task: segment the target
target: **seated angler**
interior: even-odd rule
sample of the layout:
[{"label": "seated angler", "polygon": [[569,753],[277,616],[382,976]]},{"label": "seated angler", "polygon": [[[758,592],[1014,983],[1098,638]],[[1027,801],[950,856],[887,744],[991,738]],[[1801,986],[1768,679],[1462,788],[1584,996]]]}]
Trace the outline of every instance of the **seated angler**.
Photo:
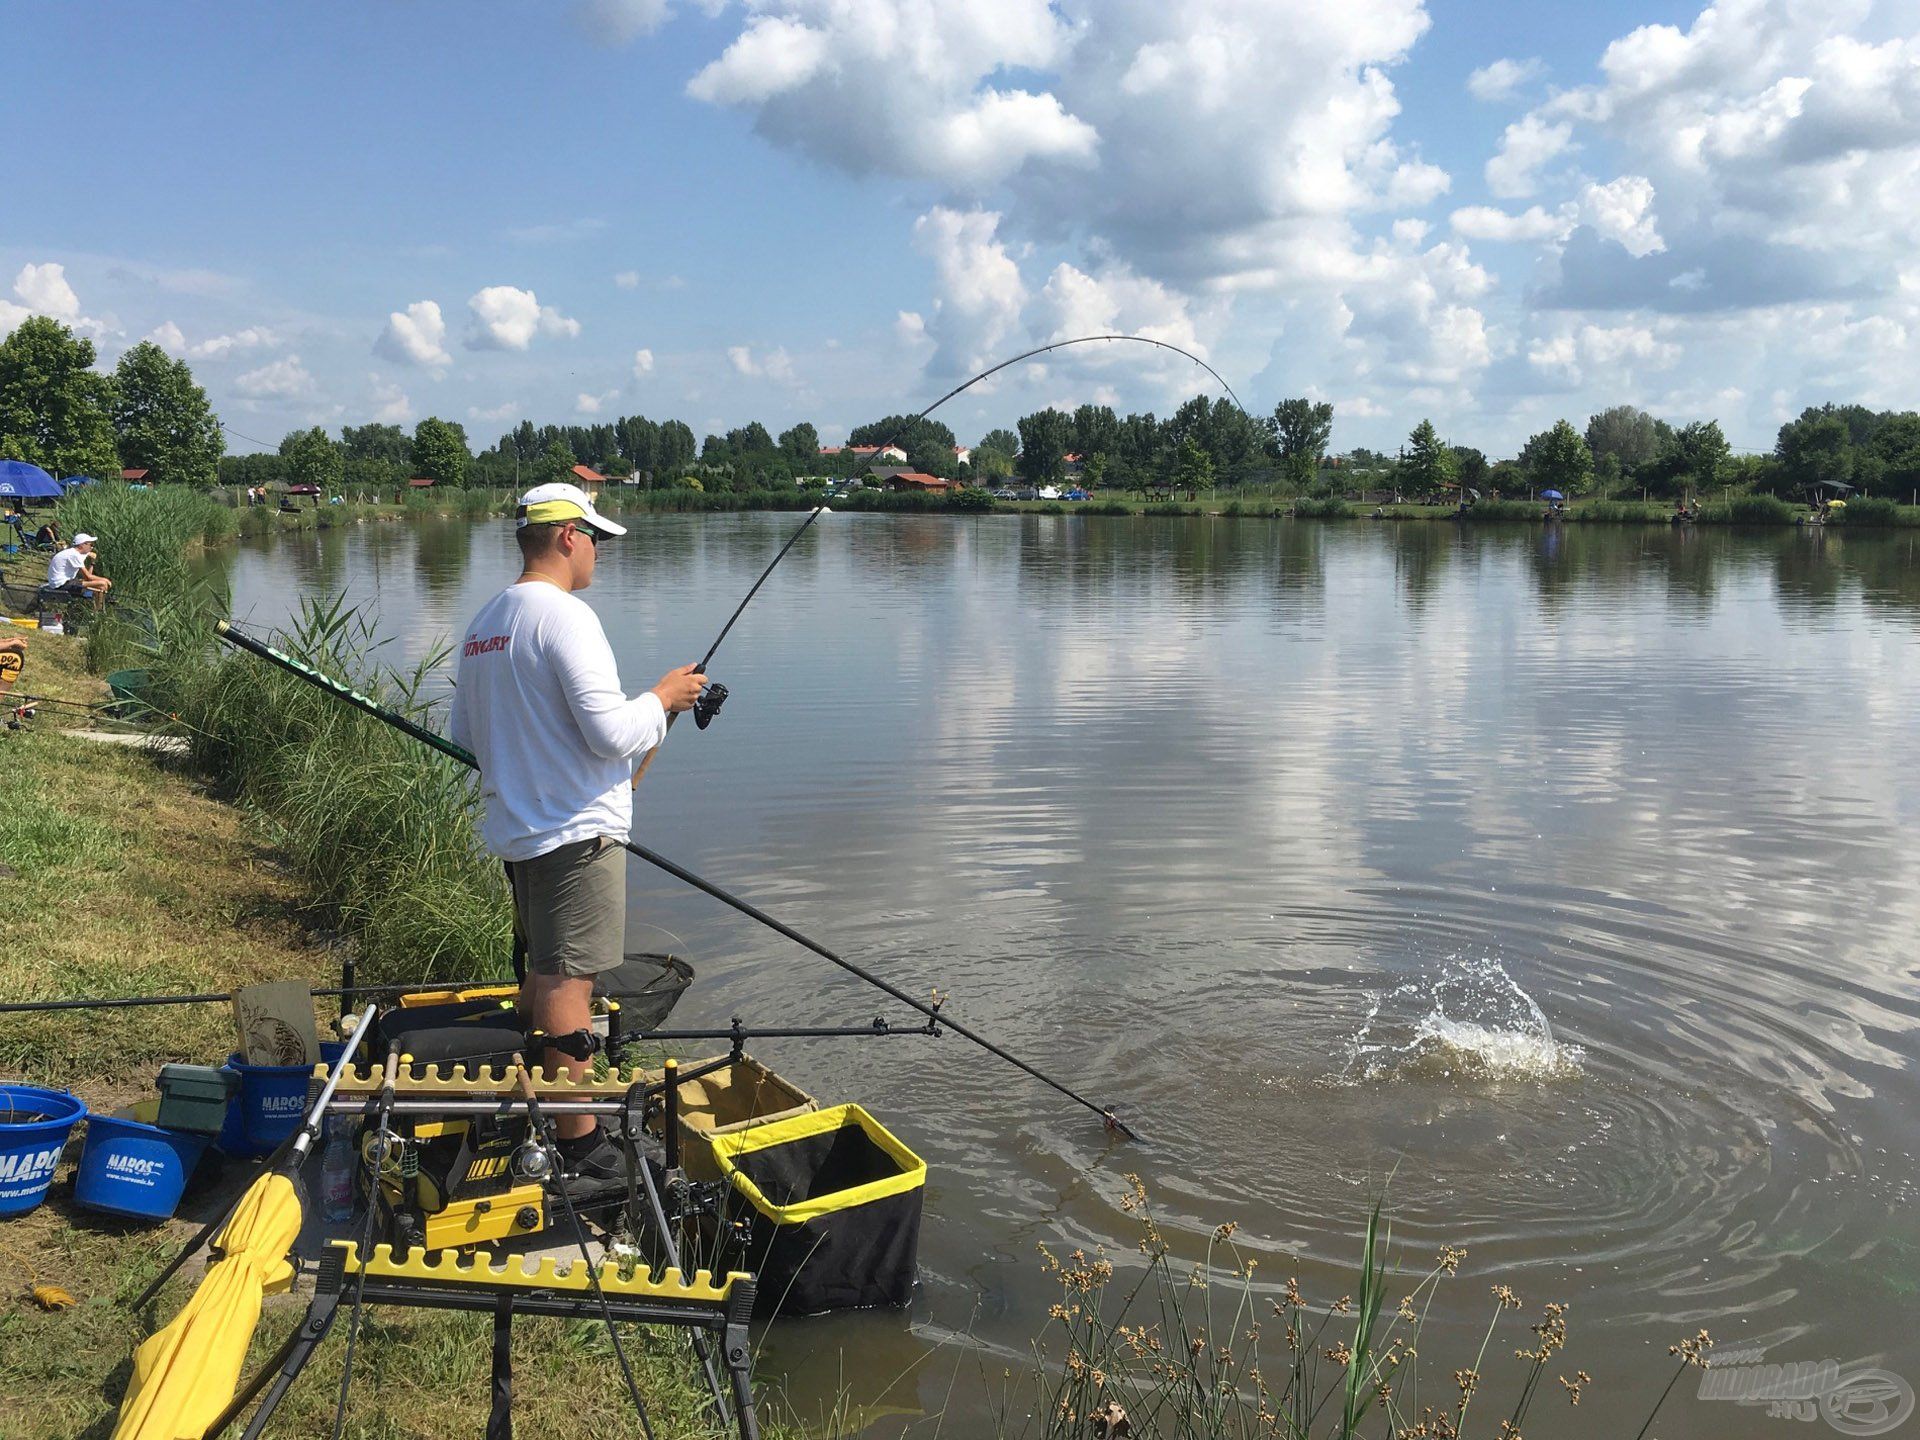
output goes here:
[{"label": "seated angler", "polygon": [[76,534],[71,545],[57,552],[49,562],[46,589],[76,598],[91,598],[96,607],[102,606],[113,584],[109,579],[94,572],[93,564],[96,537],[84,531]]},{"label": "seated angler", "polygon": [[[520,1009],[532,1027],[554,1037],[588,1030],[594,976],[622,964],[624,948],[626,856],[622,848],[632,824],[631,770],[636,759],[664,738],[667,713],[691,709],[706,681],[693,665],[678,667],[636,698],[626,697],[605,632],[593,610],[575,594],[592,583],[599,540],[625,534],[624,528],[598,515],[586,493],[572,484],[547,484],[526,492],[517,508],[517,538],[524,568],[516,581],[482,607],[467,629],[458,664],[450,735],[477,758],[484,808],[483,837],[489,851],[507,862],[528,962]],[[625,1181],[624,1159],[590,1116],[558,1119],[562,1166],[586,1187]],[[539,1063],[579,1075],[587,1060],[550,1046]]]}]

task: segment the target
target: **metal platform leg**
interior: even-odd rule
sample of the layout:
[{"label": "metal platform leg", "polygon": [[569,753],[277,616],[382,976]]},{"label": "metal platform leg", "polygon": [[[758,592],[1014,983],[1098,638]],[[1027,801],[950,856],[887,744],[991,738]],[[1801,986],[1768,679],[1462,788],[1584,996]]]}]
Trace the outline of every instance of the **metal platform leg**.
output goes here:
[{"label": "metal platform leg", "polygon": [[244,1440],[257,1440],[277,1407],[330,1330],[338,1311],[339,1289],[325,1286],[324,1279],[308,1308],[306,1316],[206,1431],[203,1440],[217,1440],[271,1381],[272,1387],[244,1433]]},{"label": "metal platform leg", "polygon": [[502,1295],[494,1312],[491,1382],[491,1404],[484,1440],[512,1440],[512,1324],[514,1304],[512,1295]]},{"label": "metal platform leg", "polygon": [[750,1282],[736,1283],[729,1299],[726,1325],[723,1334],[724,1360],[729,1373],[740,1440],[761,1440],[751,1387],[750,1369],[751,1353],[748,1325],[754,1304],[755,1286]]}]

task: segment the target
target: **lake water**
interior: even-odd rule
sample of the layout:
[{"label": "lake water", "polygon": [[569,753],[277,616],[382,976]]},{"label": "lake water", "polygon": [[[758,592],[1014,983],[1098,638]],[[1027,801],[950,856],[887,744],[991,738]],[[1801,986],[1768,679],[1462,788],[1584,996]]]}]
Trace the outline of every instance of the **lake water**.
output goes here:
[{"label": "lake water", "polygon": [[[640,791],[636,836],[922,996],[939,987],[957,1016],[1138,1123],[1145,1144],[1113,1142],[1095,1119],[953,1036],[754,1047],[822,1101],[862,1100],[931,1163],[913,1311],[780,1325],[767,1356],[804,1412],[843,1382],[876,1412],[979,1414],[1056,1297],[1038,1268],[1040,1241],[1138,1258],[1121,1176],[1138,1171],[1181,1255],[1196,1258],[1224,1220],[1272,1293],[1293,1273],[1321,1300],[1347,1293],[1367,1206],[1384,1192],[1397,1252],[1422,1271],[1443,1242],[1467,1247],[1422,1345],[1436,1397],[1473,1358],[1497,1282],[1572,1306],[1565,1366],[1597,1377],[1573,1418],[1550,1380],[1528,1433],[1631,1436],[1669,1373],[1666,1345],[1699,1327],[1773,1362],[1868,1361],[1920,1385],[1920,1217],[1915,1210],[1920,1088],[1920,555],[1909,533],[1064,518],[828,516],[794,548],[730,637],[711,670],[733,693],[711,730],[678,726]],[[299,595],[340,590],[378,607],[398,659],[425,655],[517,569],[508,525],[367,526],[243,547],[228,558],[237,615],[276,624]],[[799,516],[640,517],[590,589],[632,691],[700,653]],[[629,940],[665,930],[701,970],[677,1022],[846,1023],[901,1009],[805,952],[635,862]],[[1689,1376],[1654,1433],[1710,1437],[1805,1433],[1759,1409],[1697,1398]],[[1489,1362],[1486,1394],[1508,1396],[1518,1361]]]}]

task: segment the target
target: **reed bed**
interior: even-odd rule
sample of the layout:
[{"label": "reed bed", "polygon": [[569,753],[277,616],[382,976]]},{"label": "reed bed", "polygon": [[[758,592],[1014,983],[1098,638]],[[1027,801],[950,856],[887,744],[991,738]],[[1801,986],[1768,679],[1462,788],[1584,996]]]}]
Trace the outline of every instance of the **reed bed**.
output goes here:
[{"label": "reed bed", "polygon": [[[1423,1355],[1422,1329],[1441,1287],[1455,1282],[1466,1251],[1447,1246],[1423,1268],[1407,1271],[1389,1260],[1390,1238],[1377,1203],[1368,1217],[1352,1293],[1328,1304],[1307,1299],[1294,1278],[1279,1285],[1257,1279],[1258,1262],[1234,1247],[1232,1223],[1215,1229],[1198,1264],[1175,1260],[1138,1176],[1130,1176],[1120,1205],[1140,1223],[1145,1266],[1122,1275],[1111,1262],[1077,1250],[1061,1258],[1042,1245],[1043,1266],[1061,1287],[1027,1374],[1009,1380],[1000,1397],[995,1432],[1006,1440],[1474,1440],[1520,1440],[1524,1434],[1594,1434],[1571,1414],[1592,1378],[1567,1360],[1567,1308],[1548,1302],[1530,1319],[1510,1286],[1492,1285],[1489,1321],[1473,1358]],[[1668,1347],[1675,1368],[1637,1433],[1644,1438],[1682,1373],[1705,1365],[1712,1338],[1703,1330]],[[1510,1354],[1522,1362],[1511,1389],[1495,1394],[1490,1361]]]}]

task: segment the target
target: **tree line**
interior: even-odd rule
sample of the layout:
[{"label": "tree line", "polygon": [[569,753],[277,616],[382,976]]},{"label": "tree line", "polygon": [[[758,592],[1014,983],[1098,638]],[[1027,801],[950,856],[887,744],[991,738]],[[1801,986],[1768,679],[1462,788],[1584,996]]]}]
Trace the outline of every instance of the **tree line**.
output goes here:
[{"label": "tree line", "polygon": [[1771,454],[1736,456],[1713,419],[1674,425],[1634,406],[1618,405],[1592,415],[1581,430],[1564,418],[1529,438],[1516,457],[1492,461],[1479,449],[1448,441],[1424,418],[1393,457],[1363,448],[1331,454],[1334,405],[1302,396],[1280,401],[1268,415],[1251,416],[1227,399],[1195,395],[1165,419],[1099,405],[1036,411],[984,434],[963,463],[954,431],[938,420],[891,414],[853,428],[846,445],[823,454],[816,426],[803,421],[775,435],[757,421],[699,440],[685,422],[634,415],[589,425],[539,426],[525,419],[478,452],[460,422],[429,415],[412,428],[378,423],[292,430],[274,453],[227,455],[221,425],[188,366],[149,341],[130,347],[109,374],[96,371],[94,343],[48,317],[30,317],[0,342],[0,457],[26,460],[62,477],[144,470],[153,482],[247,486],[282,482],[381,493],[420,475],[449,486],[521,487],[567,476],[577,464],[644,483],[754,492],[865,474],[875,457],[857,447],[897,446],[908,469],[985,486],[1016,475],[1036,487],[1075,479],[1084,486],[1149,493],[1276,485],[1297,493],[1330,493],[1362,486],[1418,497],[1470,490],[1498,493],[1556,488],[1568,496],[1639,489],[1662,499],[1728,488],[1783,496],[1835,485],[1905,494],[1920,491],[1920,413],[1831,404],[1812,407],[1780,427]]}]

